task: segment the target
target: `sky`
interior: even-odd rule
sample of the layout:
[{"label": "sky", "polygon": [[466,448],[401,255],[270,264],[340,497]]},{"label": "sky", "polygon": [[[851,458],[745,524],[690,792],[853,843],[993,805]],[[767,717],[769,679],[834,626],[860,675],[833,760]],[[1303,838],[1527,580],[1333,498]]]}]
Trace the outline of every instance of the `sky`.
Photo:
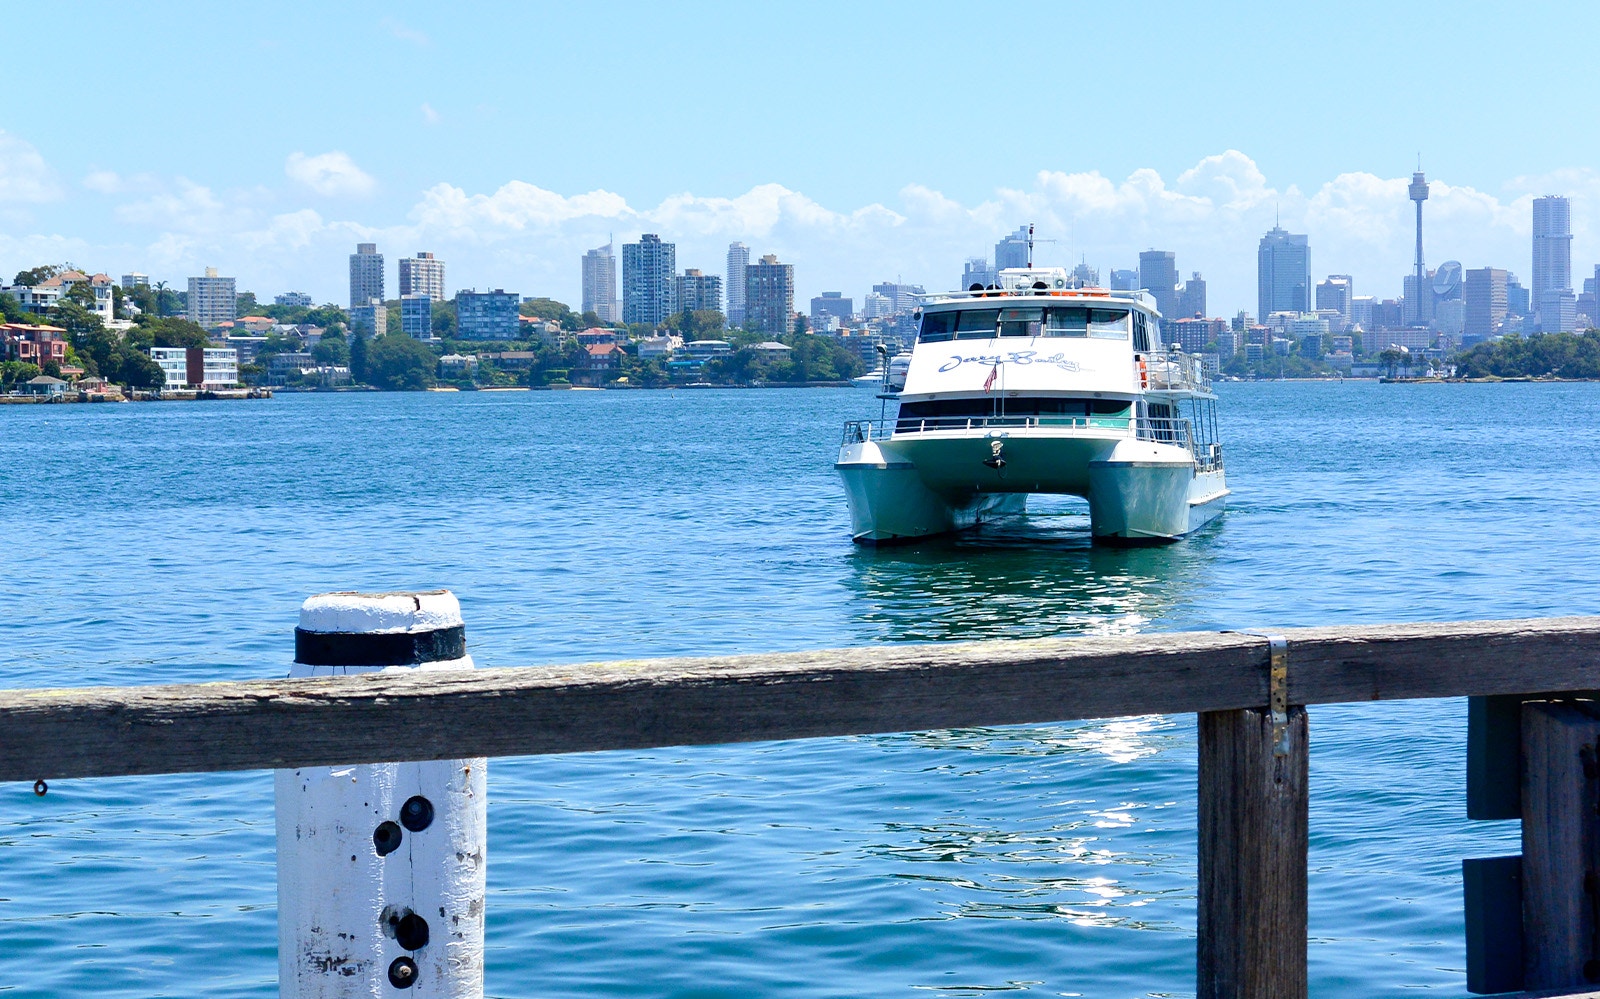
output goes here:
[{"label": "sky", "polygon": [[1413,210],[1404,190],[1419,155],[1433,189],[1425,208],[1426,261],[1503,267],[1530,279],[1531,198],[1548,193],[1572,197],[1574,285],[1600,260],[1600,131],[1594,127],[1591,61],[1600,5],[1571,3],[1397,5],[1392,3],[1165,3],[990,5],[971,3],[650,4],[6,4],[4,22],[11,38],[56,39],[49,58],[0,58],[0,280],[38,264],[70,261],[90,271],[146,273],[177,287],[211,265],[263,299],[290,289],[344,304],[354,243],[375,240],[388,259],[388,294],[397,295],[396,259],[423,250],[446,260],[448,288],[502,288],[579,304],[581,252],[652,231],[677,244],[677,265],[722,274],[730,240],[794,265],[798,309],[826,289],[861,299],[880,280],[954,288],[964,262],[1026,222],[1038,226],[1037,264],[1133,268],[1142,249],[1174,250],[1181,275],[1204,274],[1213,316],[1255,309],[1256,241],[1275,221],[1310,238],[1313,277],[1352,274],[1356,293],[1395,298],[1412,261]]}]

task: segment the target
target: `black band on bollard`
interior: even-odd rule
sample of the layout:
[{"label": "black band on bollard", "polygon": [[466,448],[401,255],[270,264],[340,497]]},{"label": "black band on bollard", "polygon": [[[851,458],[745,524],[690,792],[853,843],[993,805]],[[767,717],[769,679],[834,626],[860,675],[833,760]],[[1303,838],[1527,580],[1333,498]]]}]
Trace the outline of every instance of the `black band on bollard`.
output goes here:
[{"label": "black band on bollard", "polygon": [[373,633],[367,634],[312,632],[297,628],[295,632],[295,662],[305,666],[399,666],[455,660],[466,656],[465,627],[459,626],[417,633]]}]

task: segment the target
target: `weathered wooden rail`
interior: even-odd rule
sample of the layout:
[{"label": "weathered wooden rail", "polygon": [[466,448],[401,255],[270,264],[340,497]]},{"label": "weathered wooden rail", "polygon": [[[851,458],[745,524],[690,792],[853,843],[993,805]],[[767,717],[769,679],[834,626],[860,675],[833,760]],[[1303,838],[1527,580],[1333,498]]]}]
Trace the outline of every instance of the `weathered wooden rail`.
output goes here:
[{"label": "weathered wooden rail", "polygon": [[[1198,982],[1201,997],[1293,997],[1306,995],[1307,705],[1397,699],[1499,695],[1514,719],[1521,701],[1582,700],[1578,692],[1600,688],[1600,617],[1515,621],[1285,629],[1287,657],[1275,685],[1268,637],[1235,632],[871,647],[815,652],[502,669],[454,670],[190,685],[0,691],[0,780],[12,781],[584,752],[1196,712],[1200,715]],[[1524,854],[1542,864],[1537,898],[1522,889],[1523,926],[1541,963],[1519,986],[1575,990],[1600,976],[1600,822],[1573,818],[1600,808],[1600,719],[1562,745],[1588,754],[1531,782],[1546,805],[1524,816]],[[1575,913],[1592,897],[1593,925],[1566,926],[1560,913]],[[1523,731],[1545,732],[1540,747],[1558,743],[1523,709]],[[1572,707],[1572,725],[1600,714]]]}]

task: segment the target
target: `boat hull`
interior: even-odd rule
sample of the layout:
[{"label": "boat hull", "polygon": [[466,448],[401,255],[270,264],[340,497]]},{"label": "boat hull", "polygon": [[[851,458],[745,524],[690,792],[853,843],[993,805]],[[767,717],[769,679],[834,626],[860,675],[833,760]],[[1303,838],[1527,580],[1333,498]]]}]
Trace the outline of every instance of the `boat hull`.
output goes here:
[{"label": "boat hull", "polygon": [[1204,526],[1223,511],[1227,492],[1222,469],[1198,471],[1188,450],[1169,444],[1120,438],[1007,434],[1003,437],[917,435],[845,444],[835,466],[846,488],[854,541],[870,544],[904,541],[962,530],[996,519],[1025,513],[1027,495],[1034,493],[1081,495],[1089,500],[1092,538],[1106,544],[1148,544],[1174,541]]}]

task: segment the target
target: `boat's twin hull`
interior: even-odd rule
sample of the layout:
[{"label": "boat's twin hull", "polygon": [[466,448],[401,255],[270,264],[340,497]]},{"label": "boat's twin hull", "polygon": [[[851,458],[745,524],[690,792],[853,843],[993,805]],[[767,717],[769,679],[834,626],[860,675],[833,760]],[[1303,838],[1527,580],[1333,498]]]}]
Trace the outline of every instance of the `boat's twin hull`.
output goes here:
[{"label": "boat's twin hull", "polygon": [[1222,512],[1227,491],[1222,470],[1198,471],[1188,451],[1174,445],[1120,438],[1011,436],[987,437],[919,435],[915,438],[847,443],[836,466],[845,484],[851,514],[853,539],[864,544],[902,541],[959,530],[1003,516],[1023,513],[1029,492],[1085,495],[1090,505],[1091,533],[1098,542],[1131,544],[1173,541],[1198,529]]}]

